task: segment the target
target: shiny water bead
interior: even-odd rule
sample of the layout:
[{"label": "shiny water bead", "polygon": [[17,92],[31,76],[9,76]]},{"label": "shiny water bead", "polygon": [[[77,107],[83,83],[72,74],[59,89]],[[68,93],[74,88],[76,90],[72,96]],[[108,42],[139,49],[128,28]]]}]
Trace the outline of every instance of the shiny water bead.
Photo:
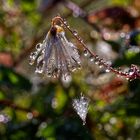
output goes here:
[{"label": "shiny water bead", "polygon": [[78,66],[78,67],[76,68],[81,69],[81,61],[80,63],[79,61]]},{"label": "shiny water bead", "polygon": [[83,39],[80,39],[80,42],[83,43],[84,43]]},{"label": "shiny water bead", "polygon": [[67,28],[70,28],[69,24],[68,26],[67,24]]},{"label": "shiny water bead", "polygon": [[40,43],[39,42],[36,46],[36,50],[38,51],[42,50],[41,49],[42,44]]},{"label": "shiny water bead", "polygon": [[98,65],[99,63],[99,61],[97,60],[95,60],[95,64]]},{"label": "shiny water bead", "polygon": [[104,59],[99,59],[99,68],[102,68],[104,63],[103,60]]},{"label": "shiny water bead", "polygon": [[89,58],[92,63],[94,60],[95,60],[93,56],[90,56]]},{"label": "shiny water bead", "polygon": [[29,64],[32,65],[33,65],[37,56],[37,52],[32,52],[30,55]]},{"label": "shiny water bead", "polygon": [[63,22],[66,26],[67,24],[67,22],[64,18]]},{"label": "shiny water bead", "polygon": [[77,64],[81,65],[81,61],[78,61]]},{"label": "shiny water bead", "polygon": [[68,88],[70,86],[72,79],[71,75],[67,75],[67,76],[64,80],[64,77],[61,77],[61,80],[64,87]]},{"label": "shiny water bead", "polygon": [[78,40],[82,43],[83,43],[83,39],[79,36],[78,35]]},{"label": "shiny water bead", "polygon": [[104,66],[101,64],[99,64],[99,68],[102,68]]},{"label": "shiny water bead", "polygon": [[73,30],[73,33],[76,37],[78,34],[79,33],[75,30]]},{"label": "shiny water bead", "polygon": [[88,56],[88,52],[85,48],[84,52],[84,56]]},{"label": "shiny water bead", "polygon": [[39,74],[43,73],[43,69],[40,65],[39,67],[36,67],[35,73],[41,73]]},{"label": "shiny water bead", "polygon": [[110,69],[108,68],[104,71],[109,72],[110,72]]},{"label": "shiny water bead", "polygon": [[99,56],[97,54],[95,57],[96,60],[99,60]]},{"label": "shiny water bead", "polygon": [[62,81],[64,82],[68,82],[70,77],[70,74],[68,73],[67,73],[63,74],[63,76],[61,78]]},{"label": "shiny water bead", "polygon": [[95,64],[99,64],[100,62],[99,58],[100,57],[96,56],[94,62],[95,60]]},{"label": "shiny water bead", "polygon": [[43,57],[42,55],[38,57],[37,60],[37,64],[38,64],[43,60],[44,56]]},{"label": "shiny water bead", "polygon": [[32,59],[30,59],[29,62],[30,65],[33,65],[34,64],[34,60]]},{"label": "shiny water bead", "polygon": [[50,71],[46,71],[46,76],[48,77],[52,77],[52,73]]},{"label": "shiny water bead", "polygon": [[129,81],[129,78],[128,77],[125,79]]},{"label": "shiny water bead", "polygon": [[44,63],[45,63],[42,59],[38,64],[36,68],[35,73],[41,73],[39,74],[43,73],[44,69]]},{"label": "shiny water bead", "polygon": [[32,52],[30,55],[30,59],[35,59],[37,55],[37,52]]},{"label": "shiny water bead", "polygon": [[130,76],[134,74],[134,71],[130,69],[128,73]]},{"label": "shiny water bead", "polygon": [[77,113],[83,121],[83,125],[85,125],[86,121],[87,112],[88,112],[89,103],[89,99],[83,96],[82,96],[78,99],[74,99],[72,104],[73,106],[73,107]]},{"label": "shiny water bead", "polygon": [[76,71],[77,68],[74,66],[73,65],[71,70],[72,72]]}]

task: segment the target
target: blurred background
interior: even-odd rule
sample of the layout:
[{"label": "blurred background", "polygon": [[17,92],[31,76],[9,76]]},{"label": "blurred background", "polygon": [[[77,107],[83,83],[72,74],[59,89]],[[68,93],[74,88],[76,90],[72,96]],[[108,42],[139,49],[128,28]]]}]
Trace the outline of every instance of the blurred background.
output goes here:
[{"label": "blurred background", "polygon": [[[104,68],[98,66],[84,57],[81,47],[68,31],[66,31],[66,37],[78,47],[82,62],[82,69],[76,72],[67,80],[46,78],[34,73],[36,67],[29,65],[29,53],[34,50],[36,44],[43,41],[49,29],[52,18],[58,14],[67,20],[72,29],[76,29],[85,42],[87,47],[98,54],[114,67],[118,68],[121,67],[125,71],[132,64],[140,65],[140,0],[51,0],[0,0],[0,140],[140,140],[140,79],[132,80],[131,82],[110,72],[107,73]],[[82,121],[72,107],[72,100],[79,97],[81,93],[90,99],[89,109],[85,125],[82,124]]]}]

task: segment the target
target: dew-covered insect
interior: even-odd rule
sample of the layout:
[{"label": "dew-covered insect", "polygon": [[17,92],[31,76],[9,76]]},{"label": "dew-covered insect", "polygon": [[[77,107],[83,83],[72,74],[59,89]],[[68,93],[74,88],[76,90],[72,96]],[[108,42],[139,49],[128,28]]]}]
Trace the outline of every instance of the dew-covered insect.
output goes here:
[{"label": "dew-covered insect", "polygon": [[56,25],[52,26],[42,44],[40,43],[36,45],[36,51],[30,54],[30,64],[33,64],[35,61],[35,59],[37,63],[36,70],[35,72],[40,73],[44,73],[46,76],[51,77],[62,77],[66,78],[71,72],[76,70],[80,68],[81,64],[80,57],[78,53],[78,51],[76,47],[73,43],[69,42],[65,36],[65,32],[63,28],[61,26]]}]

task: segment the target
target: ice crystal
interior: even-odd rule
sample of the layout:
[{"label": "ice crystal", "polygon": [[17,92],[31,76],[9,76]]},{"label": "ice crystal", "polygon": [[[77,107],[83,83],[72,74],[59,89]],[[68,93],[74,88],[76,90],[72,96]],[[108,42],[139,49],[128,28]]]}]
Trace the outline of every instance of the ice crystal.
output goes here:
[{"label": "ice crystal", "polygon": [[30,64],[33,64],[36,60],[37,64],[35,73],[44,73],[49,77],[61,77],[59,76],[66,78],[71,72],[76,70],[79,69],[81,64],[80,57],[77,50],[76,46],[67,40],[65,36],[65,32],[64,32],[63,28],[57,25],[53,25],[55,26],[52,26],[45,39],[41,45],[41,43],[37,44],[35,52],[31,53],[30,58]]},{"label": "ice crystal", "polygon": [[72,104],[73,106],[73,107],[82,120],[83,121],[83,125],[85,125],[86,121],[87,112],[88,112],[89,103],[89,99],[83,96],[82,96],[78,99],[74,99]]}]

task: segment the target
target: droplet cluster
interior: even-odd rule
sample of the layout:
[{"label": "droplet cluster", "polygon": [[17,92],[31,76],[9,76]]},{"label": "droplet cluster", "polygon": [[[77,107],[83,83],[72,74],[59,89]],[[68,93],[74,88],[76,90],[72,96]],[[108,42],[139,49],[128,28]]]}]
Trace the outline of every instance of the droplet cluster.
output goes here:
[{"label": "droplet cluster", "polygon": [[45,42],[44,44],[38,43],[36,46],[36,50],[30,54],[30,60],[29,61],[30,65],[33,65],[35,62],[35,60],[37,64],[35,72],[38,73],[42,73],[43,72],[44,60],[45,51],[44,50]]},{"label": "droplet cluster", "polygon": [[140,78],[140,71],[136,65],[132,64],[129,70],[123,74],[126,74],[126,79],[130,81],[131,81],[137,78]]},{"label": "droplet cluster", "polygon": [[111,64],[108,64],[111,62],[106,62],[101,58],[97,55],[95,55],[91,54],[91,53],[88,49],[84,49],[83,53],[85,57],[87,57],[90,61],[99,66],[99,68],[103,68],[104,66],[105,72],[112,72],[116,74],[117,74],[118,77],[123,77],[130,81],[134,80],[132,79],[140,78],[140,71],[137,66],[136,66],[132,64],[129,70],[130,71],[125,72],[120,69],[122,68],[119,68],[115,69],[111,67]]}]

